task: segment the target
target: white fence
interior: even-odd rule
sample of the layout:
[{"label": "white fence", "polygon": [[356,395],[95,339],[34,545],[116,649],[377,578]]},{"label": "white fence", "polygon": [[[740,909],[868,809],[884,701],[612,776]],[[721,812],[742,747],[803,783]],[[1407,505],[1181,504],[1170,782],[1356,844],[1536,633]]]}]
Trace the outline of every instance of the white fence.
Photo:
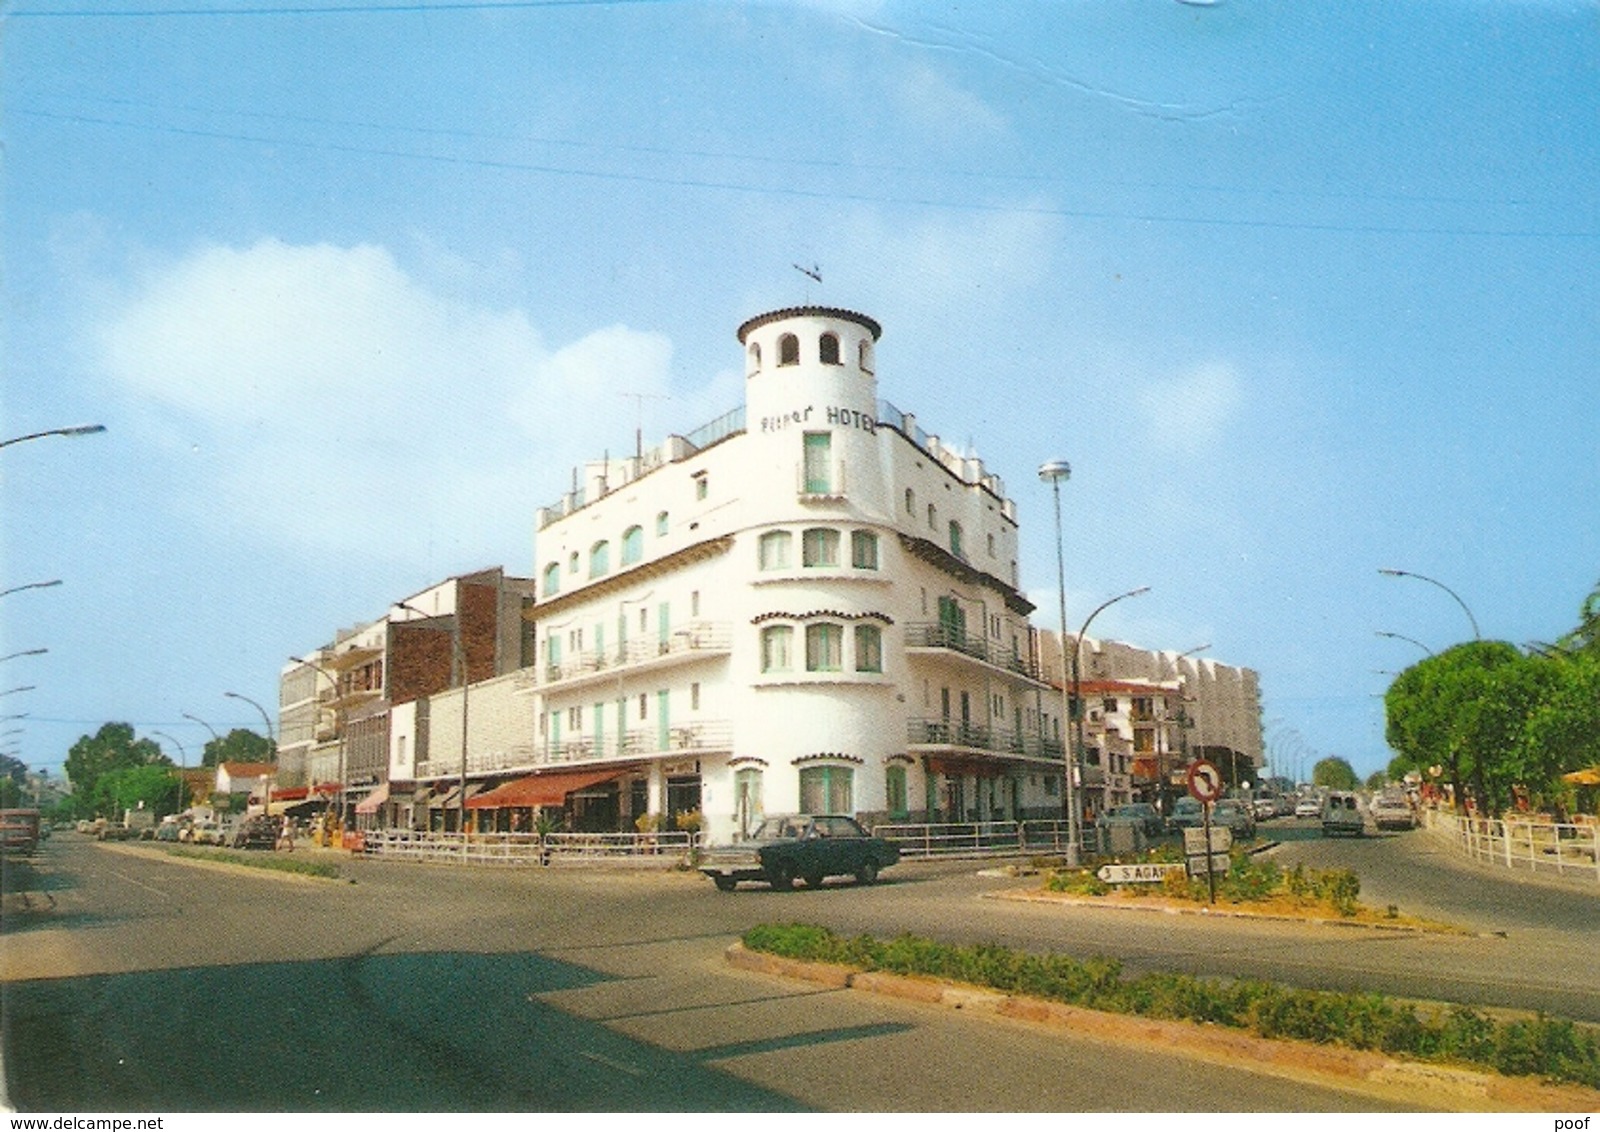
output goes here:
[{"label": "white fence", "polygon": [[367,855],[424,862],[487,865],[620,865],[632,868],[675,868],[688,865],[699,842],[698,835],[685,832],[640,833],[554,833],[542,836],[535,833],[421,833],[399,830],[366,831],[360,851]]},{"label": "white fence", "polygon": [[1593,823],[1565,824],[1536,820],[1471,818],[1435,811],[1425,811],[1424,822],[1432,832],[1447,839],[1468,856],[1480,861],[1513,869],[1578,876],[1600,881],[1600,827]]},{"label": "white fence", "polygon": [[[948,823],[940,824],[881,824],[873,827],[872,833],[895,844],[904,858],[972,858],[1065,853],[1070,840],[1067,822],[1060,820]],[[1084,830],[1080,830],[1080,848],[1083,841]]]}]

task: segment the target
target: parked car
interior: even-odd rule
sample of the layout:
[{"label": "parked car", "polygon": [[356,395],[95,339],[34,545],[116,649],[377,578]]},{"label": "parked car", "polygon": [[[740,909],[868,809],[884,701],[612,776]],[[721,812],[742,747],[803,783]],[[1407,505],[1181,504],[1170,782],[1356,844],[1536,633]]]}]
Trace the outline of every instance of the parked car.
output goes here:
[{"label": "parked car", "polygon": [[1160,838],[1166,831],[1166,821],[1151,803],[1128,803],[1115,806],[1099,815],[1096,820],[1097,829],[1104,829],[1113,824],[1124,823],[1138,825],[1150,838]]},{"label": "parked car", "polygon": [[1396,795],[1388,795],[1377,798],[1372,805],[1372,815],[1374,824],[1378,830],[1394,829],[1407,830],[1414,828],[1416,824],[1415,814],[1408,798]]},{"label": "parked car", "polygon": [[1356,794],[1344,791],[1332,791],[1324,799],[1321,810],[1322,830],[1325,837],[1337,834],[1351,834],[1358,837],[1363,834],[1365,821]]},{"label": "parked car", "polygon": [[1252,813],[1257,822],[1271,819],[1278,816],[1278,801],[1271,797],[1259,797],[1252,802]]},{"label": "parked car", "polygon": [[1192,797],[1180,797],[1175,803],[1167,823],[1169,830],[1178,831],[1187,828],[1200,828],[1204,822],[1204,814],[1202,804]]},{"label": "parked car", "polygon": [[238,828],[231,840],[232,848],[271,850],[275,848],[279,837],[280,825],[279,818],[256,816],[246,819]]},{"label": "parked car", "polygon": [[1321,813],[1321,805],[1315,797],[1308,796],[1301,799],[1294,805],[1293,816],[1297,818],[1318,818]]},{"label": "parked car", "polygon": [[164,822],[155,830],[154,839],[159,842],[179,842],[181,830],[179,824],[172,822]]},{"label": "parked car", "polygon": [[1235,840],[1249,840],[1256,836],[1256,822],[1251,803],[1245,800],[1235,799],[1223,799],[1214,804],[1212,816],[1212,826],[1222,826],[1230,829]]},{"label": "parked car", "polygon": [[187,836],[180,835],[180,840],[185,840],[194,844],[202,844],[221,845],[225,843],[224,833],[219,824],[212,820],[201,820],[193,823],[188,829]]},{"label": "parked car", "polygon": [[748,839],[733,845],[712,847],[704,851],[699,868],[722,891],[732,891],[739,881],[762,880],[778,890],[791,889],[796,878],[803,879],[808,887],[819,887],[827,876],[852,875],[862,884],[873,884],[881,869],[899,861],[899,849],[886,840],[872,836],[853,819],[842,815],[788,815],[767,817]]}]

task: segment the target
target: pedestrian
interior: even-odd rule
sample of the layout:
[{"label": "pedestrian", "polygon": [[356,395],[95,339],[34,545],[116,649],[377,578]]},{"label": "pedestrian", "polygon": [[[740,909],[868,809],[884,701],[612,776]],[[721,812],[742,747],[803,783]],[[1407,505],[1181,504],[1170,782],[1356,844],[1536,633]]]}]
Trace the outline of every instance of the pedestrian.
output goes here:
[{"label": "pedestrian", "polygon": [[283,821],[276,848],[289,852],[293,851],[293,822],[287,818]]}]

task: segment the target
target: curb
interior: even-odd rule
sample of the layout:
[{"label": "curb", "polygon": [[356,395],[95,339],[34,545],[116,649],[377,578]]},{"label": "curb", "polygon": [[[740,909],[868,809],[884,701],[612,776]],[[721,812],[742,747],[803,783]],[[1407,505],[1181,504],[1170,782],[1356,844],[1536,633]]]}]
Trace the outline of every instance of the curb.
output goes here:
[{"label": "curb", "polygon": [[1090,897],[1077,897],[1029,889],[986,893],[980,898],[1173,915],[1239,919],[1299,924],[1310,926],[1349,929],[1367,929],[1400,933],[1495,937],[1503,937],[1504,932],[1473,932],[1444,925],[1437,926],[1409,923],[1390,923],[1326,917],[1295,916],[1224,908],[1206,905],[1191,907],[1130,901],[1112,901]]},{"label": "curb", "polygon": [[862,991],[907,1001],[1042,1025],[1096,1041],[1139,1047],[1153,1046],[1189,1058],[1305,1083],[1339,1088],[1404,1106],[1411,1111],[1520,1112],[1584,1112],[1600,1110],[1600,1092],[1575,1085],[1557,1085],[1484,1071],[1393,1059],[1385,1054],[1310,1043],[1262,1038],[1242,1031],[1194,1023],[1113,1014],[975,987],[818,962],[795,960],[748,950],[738,941],[723,953],[730,966],[756,973],[811,982],[832,989]]}]

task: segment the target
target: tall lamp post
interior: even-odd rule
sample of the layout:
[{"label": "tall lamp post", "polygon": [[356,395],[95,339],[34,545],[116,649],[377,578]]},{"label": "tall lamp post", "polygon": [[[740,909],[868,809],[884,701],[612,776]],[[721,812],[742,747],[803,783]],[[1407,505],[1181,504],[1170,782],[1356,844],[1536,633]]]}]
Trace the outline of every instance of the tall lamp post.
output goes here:
[{"label": "tall lamp post", "polygon": [[62,581],[57,579],[41,582],[31,583],[13,587],[0,591],[0,597],[27,590],[49,588],[62,585]]},{"label": "tall lamp post", "polygon": [[172,742],[180,750],[180,769],[179,802],[180,810],[184,808],[184,794],[186,787],[187,756],[186,750],[181,742],[174,737],[161,731],[152,731],[151,734]]},{"label": "tall lamp post", "polygon": [[1394,577],[1409,577],[1424,581],[1442,590],[1455,600],[1467,616],[1472,628],[1475,640],[1481,640],[1478,624],[1472,612],[1458,594],[1443,583],[1433,578],[1413,572],[1399,569],[1385,568],[1379,568],[1378,572],[1382,575]]},{"label": "tall lamp post", "polygon": [[0,658],[0,661],[3,661],[25,656],[42,655],[48,652],[48,648],[38,648],[12,653]]},{"label": "tall lamp post", "polygon": [[276,752],[276,741],[271,720],[266,711],[257,701],[236,692],[229,691],[222,693],[226,697],[240,700],[249,704],[256,709],[261,716],[265,725],[268,739],[272,746],[275,760]]},{"label": "tall lamp post", "polygon": [[[466,819],[468,752],[468,694],[469,682],[461,631],[461,598],[459,582],[456,593],[456,606],[451,629],[452,661],[452,682],[459,678],[462,693],[460,741],[461,745],[458,787],[458,830],[462,835],[463,854],[467,851]],[[393,606],[426,620],[435,620],[437,616],[428,614],[404,602],[396,602]]]},{"label": "tall lamp post", "polygon": [[[1079,809],[1077,803],[1074,765],[1070,749],[1071,704],[1063,671],[1062,691],[1063,751],[1063,812],[1068,824],[1068,842],[1066,858],[1069,867],[1077,867],[1080,850]],[[1058,573],[1058,596],[1062,654],[1065,662],[1066,605],[1065,598],[1064,550],[1060,491],[1061,482],[1070,479],[1071,469],[1068,461],[1059,459],[1047,462],[1041,466],[1038,473],[1041,480],[1051,485],[1053,493]]]},{"label": "tall lamp post", "polygon": [[326,668],[310,660],[292,655],[289,662],[310,668],[329,680],[333,692],[336,727],[338,734],[339,821],[342,838],[347,816],[346,806],[347,792],[345,778],[346,729],[343,709],[340,705],[340,694],[338,678]]},{"label": "tall lamp post", "polygon": [[[1081,776],[1083,772],[1083,761],[1085,750],[1084,708],[1081,697],[1081,661],[1082,641],[1091,623],[1102,611],[1123,600],[1149,592],[1151,587],[1142,586],[1111,598],[1095,608],[1081,626],[1074,643],[1072,674],[1072,704],[1075,714],[1075,733],[1074,770]],[[1081,815],[1076,809],[1072,816],[1072,825],[1076,826],[1081,820]]]},{"label": "tall lamp post", "polygon": [[0,442],[0,448],[31,440],[52,436],[74,437],[98,433],[106,431],[105,426],[100,424],[87,424],[46,430],[9,439]]},{"label": "tall lamp post", "polygon": [[1419,641],[1407,636],[1387,631],[1377,630],[1374,634],[1380,637],[1400,640],[1411,644],[1419,648],[1430,657],[1437,655],[1428,646]]}]

